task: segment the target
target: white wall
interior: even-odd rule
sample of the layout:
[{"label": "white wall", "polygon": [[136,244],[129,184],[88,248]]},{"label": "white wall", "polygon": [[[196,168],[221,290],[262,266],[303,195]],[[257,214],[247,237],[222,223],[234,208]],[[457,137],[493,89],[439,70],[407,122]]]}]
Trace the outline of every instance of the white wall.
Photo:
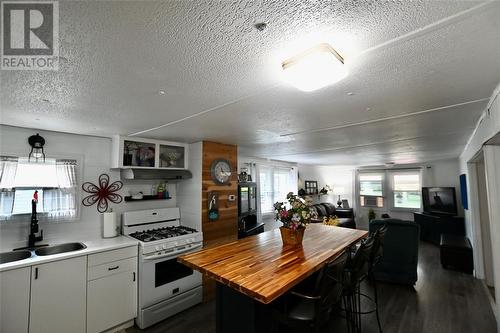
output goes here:
[{"label": "white wall", "polygon": [[328,185],[334,190],[327,195],[313,196],[314,202],[329,202],[335,204],[338,200],[338,195],[341,195],[341,199],[347,199],[351,208],[355,204],[354,199],[354,180],[355,168],[351,166],[324,166],[304,165],[300,164],[298,167],[299,181],[299,188],[304,188],[304,181],[309,180],[314,181],[318,181],[318,188],[319,190],[326,185]]},{"label": "white wall", "polygon": [[[29,136],[38,133],[46,139],[45,152],[48,158],[54,157],[59,158],[63,157],[76,158],[79,162],[79,189],[81,189],[81,183],[87,181],[96,183],[100,173],[109,173],[111,181],[120,180],[119,172],[110,170],[111,139],[107,138],[68,134],[56,132],[44,131],[0,125],[0,154],[10,154],[18,156],[27,156],[30,149],[27,140]],[[96,206],[86,207],[80,205],[80,212],[78,220],[41,223],[41,227],[44,231],[44,241],[53,243],[73,239],[87,240],[101,237],[101,214],[97,212]],[[29,221],[23,222],[8,221],[0,223],[0,250],[6,250],[25,245],[29,231]],[[169,191],[174,198],[171,200],[132,202],[117,204],[110,203],[110,207],[119,214],[124,211],[166,207],[176,207],[176,184],[169,184]],[[146,182],[128,181],[119,193],[123,196],[129,195],[129,191],[142,191],[146,194],[150,194],[151,188],[154,182]],[[86,193],[80,190],[80,202]]]},{"label": "white wall", "polygon": [[200,231],[202,230],[202,151],[203,143],[201,142],[189,144],[189,162],[188,160],[189,169],[192,174],[192,178],[182,181],[177,184],[177,200],[181,213],[182,224],[196,229]]}]

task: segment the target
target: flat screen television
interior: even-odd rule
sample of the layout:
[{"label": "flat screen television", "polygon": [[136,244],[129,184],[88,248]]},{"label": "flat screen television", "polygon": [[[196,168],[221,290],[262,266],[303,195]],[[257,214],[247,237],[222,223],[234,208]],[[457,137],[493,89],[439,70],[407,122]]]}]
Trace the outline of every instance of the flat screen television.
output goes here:
[{"label": "flat screen television", "polygon": [[424,212],[431,214],[457,215],[457,207],[456,196],[454,187],[422,187],[422,196]]}]

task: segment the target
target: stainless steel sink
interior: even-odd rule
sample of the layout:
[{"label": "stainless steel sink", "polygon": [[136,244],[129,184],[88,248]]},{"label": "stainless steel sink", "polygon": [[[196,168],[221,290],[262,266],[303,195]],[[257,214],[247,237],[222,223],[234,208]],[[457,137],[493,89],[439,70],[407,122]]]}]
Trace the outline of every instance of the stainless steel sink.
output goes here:
[{"label": "stainless steel sink", "polygon": [[24,251],[15,251],[0,253],[0,264],[2,264],[20,260],[26,259],[31,257],[31,252],[26,250],[22,250]]},{"label": "stainless steel sink", "polygon": [[51,246],[36,249],[35,254],[39,256],[44,256],[56,254],[69,252],[81,250],[86,248],[86,245],[82,243],[76,242],[72,243],[67,243]]}]

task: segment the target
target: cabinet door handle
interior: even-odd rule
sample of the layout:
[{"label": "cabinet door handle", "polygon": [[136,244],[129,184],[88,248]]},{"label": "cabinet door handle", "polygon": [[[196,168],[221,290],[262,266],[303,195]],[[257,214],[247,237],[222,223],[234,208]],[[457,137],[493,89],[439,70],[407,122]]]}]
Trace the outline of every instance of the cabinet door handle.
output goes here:
[{"label": "cabinet door handle", "polygon": [[136,280],[136,274],[137,273],[133,272],[133,282],[137,281]]},{"label": "cabinet door handle", "polygon": [[39,270],[37,266],[35,269],[35,277],[34,278],[35,280],[38,279],[38,272]]},{"label": "cabinet door handle", "polygon": [[119,268],[119,266],[114,266],[116,267],[109,267],[108,270],[109,271],[115,270]]}]

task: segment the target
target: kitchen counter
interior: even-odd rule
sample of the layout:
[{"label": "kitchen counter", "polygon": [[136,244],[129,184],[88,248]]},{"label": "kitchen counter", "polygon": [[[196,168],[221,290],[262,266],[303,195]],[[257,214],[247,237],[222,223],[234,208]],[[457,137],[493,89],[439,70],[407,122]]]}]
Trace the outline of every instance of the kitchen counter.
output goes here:
[{"label": "kitchen counter", "polygon": [[283,247],[279,229],[273,230],[226,244],[179,257],[180,262],[200,272],[222,284],[248,296],[264,304],[268,304],[283,294],[301,281],[321,268],[326,263],[340,255],[345,249],[367,236],[367,231],[315,224],[311,224],[306,228],[302,246],[296,247]]},{"label": "kitchen counter", "polygon": [[[33,254],[32,257],[22,260],[1,264],[0,265],[0,271],[4,271],[24,267],[55,261],[70,258],[87,255],[100,252],[138,245],[138,241],[123,236],[119,236],[114,238],[85,240],[79,239],[66,239],[62,241],[55,242],[47,241],[50,246],[71,242],[80,242],[86,245],[85,249],[75,251],[44,256],[37,256]],[[43,240],[40,244],[46,244]]]}]

